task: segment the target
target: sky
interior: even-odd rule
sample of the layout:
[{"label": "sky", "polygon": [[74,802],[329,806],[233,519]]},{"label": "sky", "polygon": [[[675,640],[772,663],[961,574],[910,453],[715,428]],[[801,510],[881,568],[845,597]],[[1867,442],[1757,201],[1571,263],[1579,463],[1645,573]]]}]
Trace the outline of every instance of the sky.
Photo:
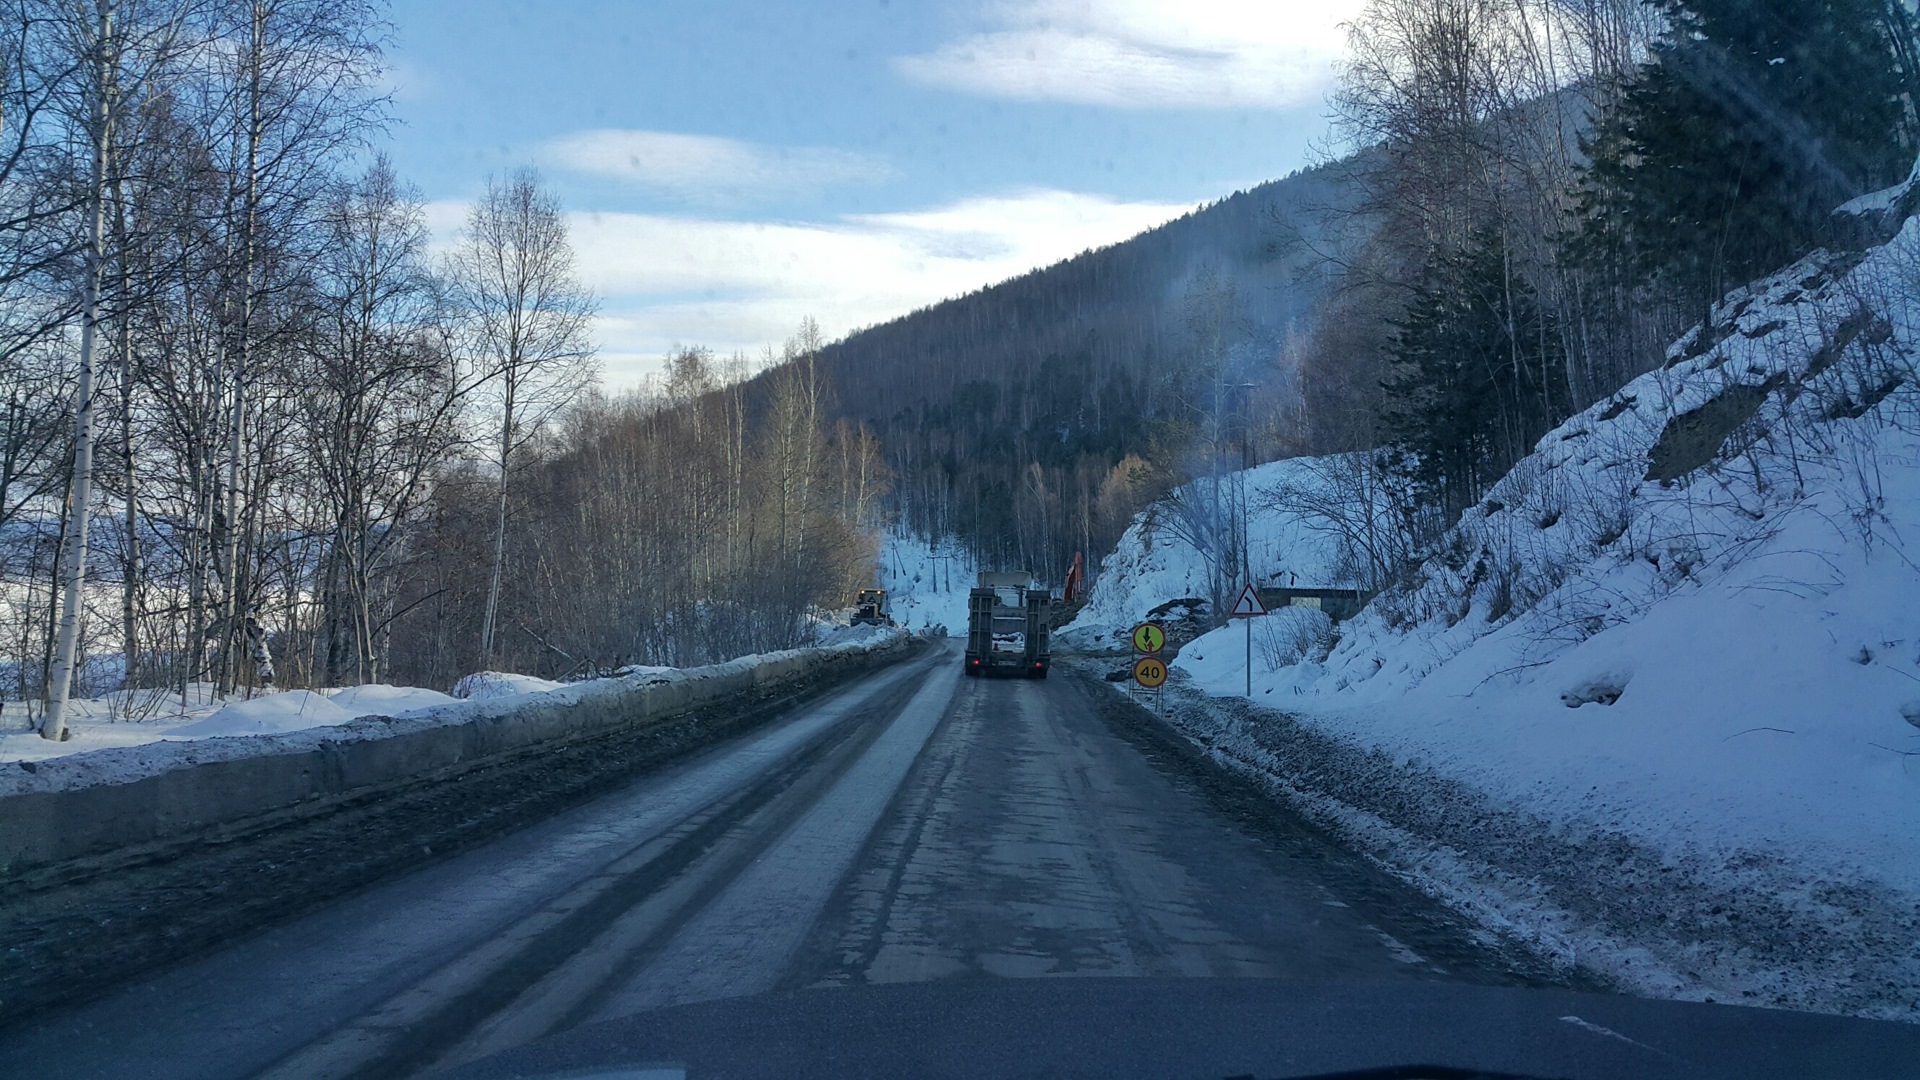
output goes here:
[{"label": "sky", "polygon": [[1328,140],[1326,95],[1357,0],[716,0],[549,0],[394,0],[386,77],[395,119],[385,150],[426,201],[437,240],[450,242],[487,179],[532,164],[568,209],[578,274],[601,301],[594,330],[606,385],[634,386],[676,346],[698,345],[757,358],[811,315],[830,339],[1143,231],[1205,203],[1312,163]]}]

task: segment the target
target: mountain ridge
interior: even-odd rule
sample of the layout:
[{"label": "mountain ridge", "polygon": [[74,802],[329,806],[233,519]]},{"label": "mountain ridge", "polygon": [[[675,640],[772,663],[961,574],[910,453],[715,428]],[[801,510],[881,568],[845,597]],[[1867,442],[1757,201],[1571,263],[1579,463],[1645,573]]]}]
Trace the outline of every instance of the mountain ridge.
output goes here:
[{"label": "mountain ridge", "polygon": [[[957,537],[986,562],[1015,560],[1051,577],[1078,551],[1102,551],[1117,539],[1135,505],[1116,488],[1115,471],[1130,459],[1166,455],[1183,436],[1177,405],[1203,352],[1213,374],[1251,392],[1238,406],[1253,415],[1273,415],[1298,402],[1291,364],[1334,274],[1322,251],[1336,243],[1358,200],[1339,163],[1311,167],[1228,195],[1132,237],[854,332],[818,351],[816,369],[829,389],[827,419],[865,426],[878,437],[893,475],[892,510],[901,523],[925,537]],[[755,378],[760,395],[772,393],[772,371]]]}]

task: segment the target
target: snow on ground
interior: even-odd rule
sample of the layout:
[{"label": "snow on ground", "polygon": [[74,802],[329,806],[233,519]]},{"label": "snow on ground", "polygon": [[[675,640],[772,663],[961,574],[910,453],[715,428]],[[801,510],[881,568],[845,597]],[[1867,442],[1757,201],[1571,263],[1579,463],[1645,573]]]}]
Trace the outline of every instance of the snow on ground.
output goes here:
[{"label": "snow on ground", "polygon": [[898,626],[915,631],[937,626],[945,626],[950,635],[964,635],[967,619],[967,594],[976,581],[977,567],[971,555],[952,539],[932,542],[903,530],[890,530],[882,540],[879,561],[879,587],[888,591],[891,612]]},{"label": "snow on ground", "polygon": [[[240,700],[220,698],[208,684],[190,684],[184,697],[178,689],[121,691],[70,703],[70,740],[56,743],[42,739],[30,724],[37,715],[12,702],[0,716],[0,763],[20,762],[22,768],[0,770],[0,793],[61,790],[97,783],[122,783],[198,762],[309,748],[318,741],[379,738],[431,726],[461,723],[508,710],[538,695],[565,702],[639,685],[723,676],[812,650],[793,650],[751,655],[697,668],[628,667],[611,677],[564,684],[512,673],[484,672],[462,678],[451,695],[424,688],[372,685],[326,690],[262,690]],[[863,627],[818,646],[822,652],[866,651],[904,636],[900,629]]]},{"label": "snow on ground", "polygon": [[452,697],[457,699],[488,700],[530,693],[542,693],[562,688],[563,683],[527,675],[506,672],[488,671],[468,675],[457,681],[450,691]]},{"label": "snow on ground", "polygon": [[868,624],[843,626],[823,624],[817,628],[816,645],[827,646],[871,643],[883,640],[897,633],[893,628]]},{"label": "snow on ground", "polygon": [[[1073,622],[1055,636],[1062,646],[1090,651],[1123,643],[1130,628],[1168,600],[1208,596],[1208,573],[1204,560],[1194,545],[1174,532],[1160,507],[1151,507],[1137,516],[1103,564],[1086,603]],[[1248,492],[1249,562],[1259,585],[1296,584],[1303,587],[1348,587],[1354,584],[1341,570],[1337,545],[1325,531],[1299,515],[1265,506],[1265,494],[1282,485],[1317,484],[1316,459],[1303,458],[1278,461],[1254,467],[1241,474]]]},{"label": "snow on ground", "polygon": [[370,715],[399,715],[417,710],[453,702],[456,697],[430,689],[380,684],[368,684],[321,692],[328,695],[330,701],[355,716]]},{"label": "snow on ground", "polygon": [[[1920,1019],[1920,595],[1920,219],[1864,258],[1818,254],[1731,295],[1654,370],[1555,430],[1449,532],[1409,586],[1387,592],[1344,626],[1331,649],[1261,649],[1262,638],[1311,640],[1297,613],[1256,630],[1253,701],[1274,713],[1227,703],[1246,689],[1245,629],[1230,625],[1188,643],[1173,664],[1176,682],[1215,700],[1176,722],[1229,764],[1258,773],[1295,802],[1371,846],[1409,877],[1499,926],[1643,991]],[[1135,580],[1102,579],[1111,624],[1189,590],[1176,558],[1169,569],[1136,559]]]},{"label": "snow on ground", "polygon": [[[1812,258],[1727,299],[1715,324],[1676,345],[1673,365],[1648,374],[1559,428],[1455,527],[1416,588],[1384,596],[1351,623],[1321,670],[1298,668],[1278,676],[1297,704],[1339,706],[1345,727],[1396,749],[1418,752],[1489,788],[1624,822],[1652,840],[1769,847],[1920,893],[1920,768],[1904,753],[1920,749],[1920,636],[1920,390],[1913,385],[1913,347],[1920,343],[1920,221],[1891,245],[1837,280],[1825,280]],[[1728,433],[1728,453],[1670,484],[1646,479],[1654,449],[1690,425],[1773,387],[1750,421]],[[1862,391],[1892,385],[1875,407],[1861,409]]]},{"label": "snow on ground", "polygon": [[0,732],[0,761],[37,761],[95,750],[219,737],[274,734],[341,724],[365,715],[406,716],[456,700],[448,695],[426,688],[371,685],[314,691],[261,689],[248,697],[220,698],[209,683],[191,683],[184,697],[179,689],[115,691],[96,699],[77,699],[69,703],[68,721],[71,739],[57,744],[40,738],[34,726],[41,712],[38,704],[30,711],[21,703],[8,703]]},{"label": "snow on ground", "polygon": [[357,714],[333,702],[327,696],[306,690],[290,690],[227,704],[203,719],[187,723],[168,732],[169,738],[198,738],[275,733],[343,723],[354,718]]}]

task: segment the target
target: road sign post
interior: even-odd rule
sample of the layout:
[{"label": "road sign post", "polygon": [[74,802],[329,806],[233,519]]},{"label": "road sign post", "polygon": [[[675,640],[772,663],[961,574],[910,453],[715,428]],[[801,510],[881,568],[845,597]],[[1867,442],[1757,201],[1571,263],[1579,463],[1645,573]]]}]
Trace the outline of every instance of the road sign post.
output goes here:
[{"label": "road sign post", "polygon": [[1168,674],[1166,664],[1155,656],[1142,656],[1135,660],[1132,670],[1133,679],[1140,687],[1153,691],[1155,699],[1156,713],[1160,713],[1160,693]]},{"label": "road sign post", "polygon": [[1246,696],[1251,699],[1251,619],[1268,613],[1250,581],[1242,591],[1228,614],[1230,618],[1239,618],[1245,620],[1246,630]]},{"label": "road sign post", "polygon": [[1157,623],[1144,622],[1134,626],[1130,634],[1130,639],[1135,651],[1142,655],[1136,661],[1133,672],[1136,684],[1144,688],[1151,689],[1154,696],[1156,715],[1161,713],[1161,688],[1164,683],[1166,675],[1164,663],[1157,661],[1159,674],[1157,681],[1150,682],[1142,677],[1142,660],[1156,658],[1166,643],[1165,629]]},{"label": "road sign post", "polygon": [[1146,655],[1156,655],[1163,649],[1166,639],[1164,630],[1158,623],[1144,622],[1134,626],[1130,634],[1132,645],[1136,652]]}]

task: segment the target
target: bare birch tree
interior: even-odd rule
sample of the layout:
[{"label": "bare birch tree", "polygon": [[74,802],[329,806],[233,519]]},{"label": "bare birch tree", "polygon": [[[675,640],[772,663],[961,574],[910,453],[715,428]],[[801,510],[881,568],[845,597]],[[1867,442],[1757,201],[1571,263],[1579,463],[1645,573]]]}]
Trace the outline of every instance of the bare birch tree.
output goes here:
[{"label": "bare birch tree", "polygon": [[318,646],[324,653],[315,665],[327,685],[377,680],[382,670],[379,640],[387,620],[379,612],[385,569],[407,537],[406,526],[427,499],[434,473],[457,447],[457,416],[472,385],[469,371],[444,343],[441,291],[426,262],[428,237],[418,196],[398,181],[385,157],[378,157],[358,182],[337,192],[325,214],[326,238],[316,282],[318,321],[305,346],[310,383],[299,397],[300,429],[305,436],[325,543],[317,562]]},{"label": "bare birch tree", "polygon": [[84,135],[88,158],[84,199],[85,240],[81,255],[79,358],[73,400],[73,463],[66,506],[59,628],[49,676],[48,705],[40,733],[49,740],[65,739],[65,710],[72,683],[87,579],[93,472],[96,347],[104,317],[102,294],[108,256],[106,216],[117,169],[114,128],[131,102],[150,89],[174,57],[189,8],[122,5],[112,0],[94,0],[84,15],[69,22],[73,55],[85,57],[87,74],[77,86],[76,126]]},{"label": "bare birch tree", "polygon": [[566,220],[558,202],[532,169],[521,169],[501,181],[492,181],[470,212],[462,239],[452,256],[451,275],[472,348],[498,402],[492,464],[498,471],[489,582],[480,638],[483,659],[494,655],[507,541],[510,481],[519,451],[593,376],[593,348],[587,331],[597,306],[591,293],[576,279]]},{"label": "bare birch tree", "polygon": [[260,483],[245,475],[250,455],[251,394],[261,377],[256,352],[273,346],[261,308],[303,276],[298,272],[265,273],[275,256],[313,216],[309,211],[327,192],[333,163],[380,123],[384,102],[370,93],[379,54],[373,9],[362,0],[246,0],[238,5],[232,60],[225,74],[228,94],[219,111],[228,121],[226,175],[229,179],[226,248],[230,284],[225,303],[228,405],[223,505],[218,518],[223,533],[214,547],[221,594],[216,670],[223,685],[239,685],[242,653],[252,653],[261,676],[272,673],[247,600],[255,585],[248,573],[246,538],[256,530],[261,507],[244,499]]}]

